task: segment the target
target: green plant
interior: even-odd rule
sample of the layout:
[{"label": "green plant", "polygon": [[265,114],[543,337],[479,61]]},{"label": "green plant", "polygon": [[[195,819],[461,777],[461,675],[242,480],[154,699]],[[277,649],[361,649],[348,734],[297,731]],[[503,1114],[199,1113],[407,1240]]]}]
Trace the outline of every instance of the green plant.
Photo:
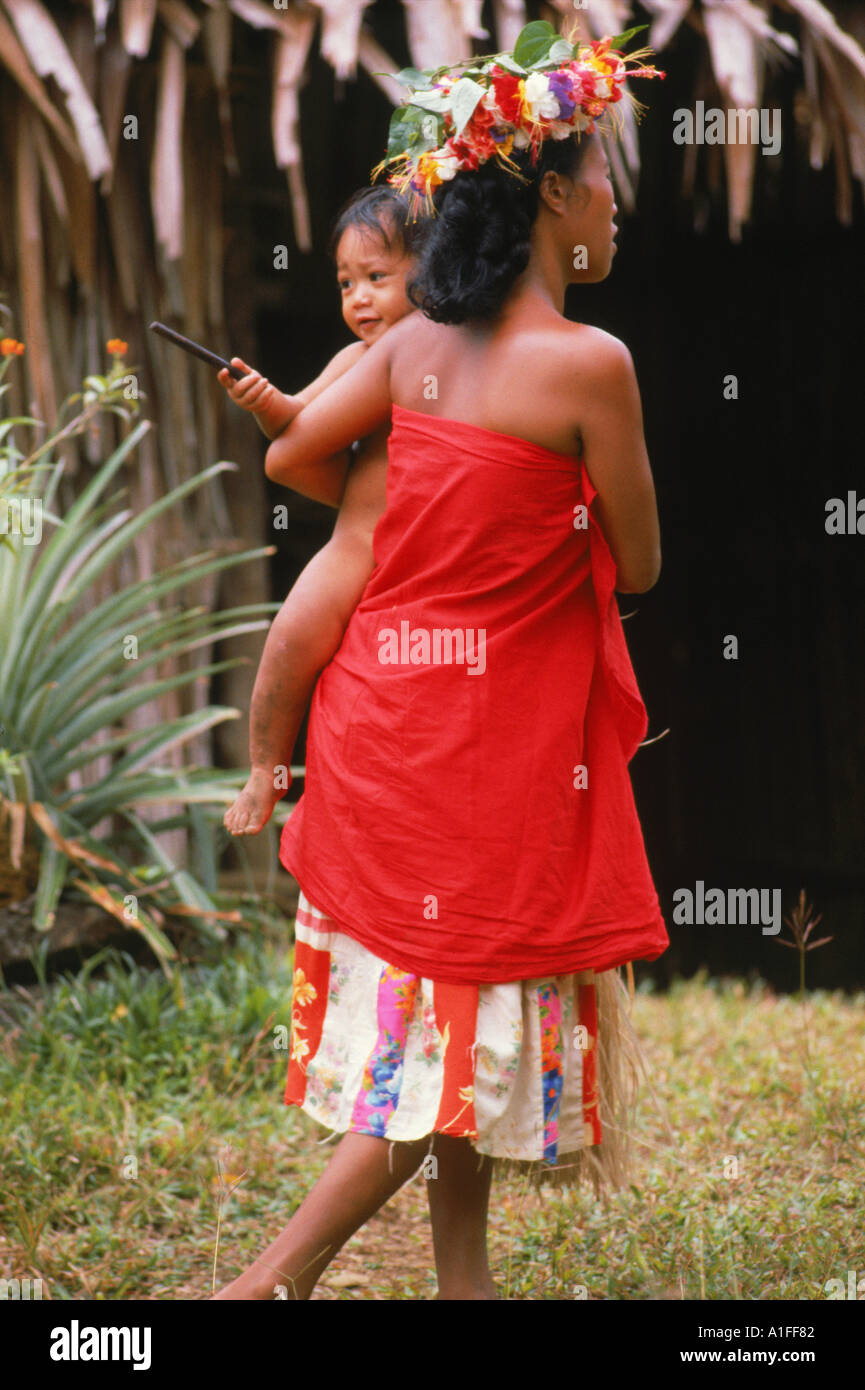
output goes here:
[{"label": "green plant", "polygon": [[[123,491],[107,497],[107,490],[152,423],[140,419],[63,513],[58,499],[63,460],[50,458],[59,442],[83,431],[99,411],[112,411],[132,422],[138,396],[129,401],[120,340],[113,340],[114,364],[106,377],[88,376],[83,393],[64,402],[61,414],[78,401],[80,410],[26,457],[15,445],[14,431],[40,423],[26,416],[0,420],[0,827],[9,819],[11,861],[17,866],[28,825],[40,846],[33,924],[41,931],[51,928],[60,895],[69,882],[128,926],[138,927],[162,963],[177,954],[162,928],[170,913],[192,919],[206,935],[223,935],[219,919],[238,920],[237,912],[220,911],[212,894],[195,875],[174,863],[159,842],[158,831],[184,824],[210,846],[205,804],[230,801],[243,776],[200,767],[166,768],[157,764],[162,755],[239,713],[233,708],[213,705],[147,728],[123,728],[121,720],[157,697],[235,665],[241,657],[180,670],[163,679],[142,680],[142,672],[228,637],[265,628],[277,604],[256,604],[219,611],[182,605],[183,589],[203,577],[273,552],[270,546],[227,555],[205,550],[95,601],[92,586],[142,532],[192,492],[235,464],[221,460],[137,513],[119,506]],[[33,515],[54,529],[35,541],[16,520],[27,492]],[[139,812],[147,804],[180,808],[170,820],[146,825]],[[0,397],[9,389],[3,381],[10,357],[24,349],[12,339],[2,339]],[[77,774],[110,754],[110,771],[86,784]],[[109,816],[122,827],[108,843],[93,830]]]}]

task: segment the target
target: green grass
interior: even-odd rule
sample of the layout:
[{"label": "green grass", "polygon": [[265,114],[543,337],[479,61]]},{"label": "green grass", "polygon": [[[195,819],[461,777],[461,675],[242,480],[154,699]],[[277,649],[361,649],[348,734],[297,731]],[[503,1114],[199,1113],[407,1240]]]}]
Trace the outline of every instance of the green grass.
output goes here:
[{"label": "green grass", "polygon": [[[0,995],[0,1160],[0,1276],[42,1277],[47,1298],[202,1299],[210,1293],[218,1211],[221,1215],[218,1283],[236,1275],[283,1226],[327,1161],[326,1131],[281,1099],[288,1053],[274,1047],[274,1028],[289,1024],[291,955],[288,926],[283,933],[252,932],[211,963],[185,966],[175,982],[115,952],[103,953],[76,977]],[[703,975],[662,995],[638,991],[633,1019],[652,1061],[654,1087],[668,1115],[669,1130],[647,1092],[641,1106],[638,1137],[641,1158],[635,1187],[599,1205],[587,1190],[530,1190],[517,1181],[496,1182],[490,1206],[491,1259],[502,1297],[539,1299],[632,1299],[822,1299],[826,1280],[865,1270],[863,1239],[863,995],[811,994],[803,1005],[760,986],[713,982]],[[316,1298],[430,1299],[436,1288],[422,1177],[415,1179],[350,1243],[326,1272]],[[724,1177],[730,1157],[741,1165],[738,1177]]]}]

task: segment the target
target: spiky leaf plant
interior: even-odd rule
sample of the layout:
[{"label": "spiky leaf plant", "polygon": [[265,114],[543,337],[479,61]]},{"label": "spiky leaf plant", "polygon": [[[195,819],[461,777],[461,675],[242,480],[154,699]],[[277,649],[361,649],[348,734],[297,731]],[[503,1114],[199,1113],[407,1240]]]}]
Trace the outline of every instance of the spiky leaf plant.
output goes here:
[{"label": "spiky leaf plant", "polygon": [[[213,836],[202,808],[231,799],[244,774],[159,766],[167,751],[238,715],[234,708],[213,705],[149,727],[125,728],[120,721],[157,697],[235,665],[240,658],[178,670],[163,679],[146,679],[151,669],[232,636],[266,628],[275,604],[257,604],[217,611],[183,605],[183,589],[206,576],[272,553],[272,546],[228,554],[205,550],[97,599],[93,587],[139,534],[234,463],[217,461],[140,512],[121,507],[122,492],[107,497],[109,487],[152,424],[141,419],[95,473],[66,512],[61,511],[58,491],[63,462],[50,460],[59,440],[81,432],[97,412],[110,409],[129,418],[135,413],[123,403],[123,365],[117,360],[106,378],[88,378],[79,414],[26,458],[14,444],[14,429],[37,423],[22,416],[0,422],[0,827],[7,822],[10,857],[19,865],[26,833],[34,837],[40,850],[33,919],[38,930],[49,930],[63,889],[71,883],[126,925],[138,928],[163,964],[177,954],[163,928],[168,915],[190,918],[209,936],[224,934],[220,919],[236,919],[238,914],[219,910],[210,885],[170,859],[157,834],[169,825],[188,825],[203,847]],[[140,812],[146,804],[179,808],[170,821],[147,825]],[[39,539],[22,521],[27,501],[46,533]],[[109,770],[89,781],[80,772],[110,754]],[[108,839],[94,830],[109,817],[118,828]],[[128,635],[134,634],[138,654],[129,660]]]}]

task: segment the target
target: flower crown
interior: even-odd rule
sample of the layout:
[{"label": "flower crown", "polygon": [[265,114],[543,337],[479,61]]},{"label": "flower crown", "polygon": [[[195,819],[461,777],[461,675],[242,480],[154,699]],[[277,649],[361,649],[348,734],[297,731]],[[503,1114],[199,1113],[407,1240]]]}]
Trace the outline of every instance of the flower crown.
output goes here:
[{"label": "flower crown", "polygon": [[434,213],[433,190],[462,170],[475,170],[492,157],[519,177],[519,169],[510,156],[512,150],[530,149],[532,164],[536,163],[541,143],[547,138],[564,139],[576,132],[594,133],[596,120],[625,96],[640,114],[645,109],[624,87],[626,77],[666,77],[654,67],[627,67],[653,54],[648,47],[623,57],[620,47],[648,25],[636,26],[619,35],[577,46],[559,34],[548,21],[534,21],[522,29],[512,53],[498,53],[431,70],[403,69],[395,78],[410,91],[409,100],[392,114],[386,156],[372,172],[373,181],[388,166],[398,165],[387,181],[410,199],[412,213]]}]

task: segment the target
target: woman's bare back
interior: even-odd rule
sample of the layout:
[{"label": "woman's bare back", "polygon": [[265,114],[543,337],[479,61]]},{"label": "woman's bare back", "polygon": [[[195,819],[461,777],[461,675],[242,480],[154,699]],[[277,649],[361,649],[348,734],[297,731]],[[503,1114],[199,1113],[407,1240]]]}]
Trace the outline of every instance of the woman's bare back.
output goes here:
[{"label": "woman's bare back", "polygon": [[492,326],[436,324],[418,312],[401,322],[399,344],[393,355],[391,381],[394,401],[407,408],[522,438],[553,451],[578,456],[582,453],[581,394],[588,393],[605,350],[618,341],[599,329],[565,320],[551,309],[544,314],[506,311]]},{"label": "woman's bare back", "polygon": [[598,496],[598,516],[618,568],[617,588],[624,592],[641,592],[655,585],[660,571],[660,533],[654,486],[644,437],[640,396],[630,352],[620,340],[597,328],[566,320],[541,295],[515,295],[493,325],[440,325],[415,312],[390,329],[390,392],[396,404],[436,417],[455,420],[526,440],[555,452],[583,459]]}]

